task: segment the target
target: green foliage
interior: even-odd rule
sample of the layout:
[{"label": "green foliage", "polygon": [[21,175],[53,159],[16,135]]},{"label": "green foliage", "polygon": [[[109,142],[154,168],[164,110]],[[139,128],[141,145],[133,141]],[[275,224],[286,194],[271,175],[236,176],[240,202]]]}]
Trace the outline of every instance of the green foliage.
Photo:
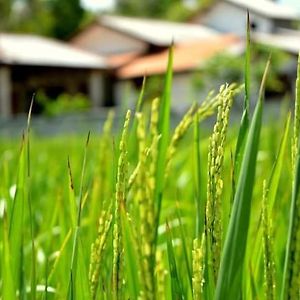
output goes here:
[{"label": "green foliage", "polygon": [[84,11],[80,4],[80,0],[53,0],[51,4],[51,11],[55,19],[55,23],[53,24],[52,31],[54,36],[60,39],[68,39],[79,27],[83,19],[84,15]]},{"label": "green foliage", "polygon": [[151,17],[171,20],[178,21],[183,21],[187,19],[191,16],[194,11],[186,6],[181,0],[173,0],[151,1],[147,1],[125,0],[117,0],[116,12],[123,15],[136,16]]},{"label": "green foliage", "polygon": [[10,18],[12,2],[12,0],[0,0],[0,30],[3,31],[7,30],[9,28],[10,20],[11,22]]},{"label": "green foliage", "polygon": [[[243,56],[226,54],[227,53],[222,53],[215,56],[207,62],[206,62],[204,66],[196,72],[193,78],[193,84],[196,89],[210,88],[208,89],[216,88],[216,82],[217,84],[224,82],[242,82],[245,74],[244,70],[245,60]],[[264,71],[265,62],[269,55],[270,51],[272,51],[272,68],[266,82],[266,90],[282,93],[286,90],[286,87],[280,79],[280,74],[283,69],[284,64],[288,61],[289,55],[279,50],[267,48],[266,46],[251,44],[251,63],[256,65],[251,72],[249,80],[252,88],[257,89]]]},{"label": "green foliage", "polygon": [[89,19],[89,14],[82,8],[79,0],[21,0],[23,1],[15,0],[0,0],[0,29],[3,31],[8,31],[24,33],[33,33],[55,37],[61,39],[68,39],[83,24]]},{"label": "green foliage", "polygon": [[89,99],[85,96],[81,94],[72,95],[66,94],[62,94],[57,97],[57,99],[51,99],[46,96],[43,92],[38,92],[36,98],[36,102],[42,107],[42,111],[45,115],[52,116],[69,113],[74,113],[86,110],[90,107],[90,103]]}]

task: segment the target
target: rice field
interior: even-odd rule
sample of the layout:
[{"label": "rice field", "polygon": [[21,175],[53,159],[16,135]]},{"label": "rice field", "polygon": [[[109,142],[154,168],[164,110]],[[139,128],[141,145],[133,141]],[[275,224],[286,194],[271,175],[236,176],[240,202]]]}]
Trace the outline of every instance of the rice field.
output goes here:
[{"label": "rice field", "polygon": [[[172,48],[166,74],[164,92],[160,99],[153,99],[150,110],[143,106],[143,87],[135,111],[127,111],[119,133],[113,133],[114,114],[109,115],[100,136],[87,134],[87,137],[42,139],[30,133],[30,111],[27,126],[19,144],[2,141],[0,145],[0,274],[1,299],[269,299],[299,299],[300,285],[299,197],[300,177],[299,142],[300,120],[300,82],[297,78],[295,109],[291,114],[285,108],[273,124],[262,123],[264,103],[264,88],[271,60],[267,62],[254,112],[249,110],[250,88],[250,47],[248,46],[245,61],[245,81],[243,85],[225,84],[191,107],[174,129],[170,128],[170,110],[172,75]],[[239,128],[230,124],[230,110],[238,94],[244,97],[244,109]],[[209,117],[216,121],[209,133],[202,126],[202,122]]]}]

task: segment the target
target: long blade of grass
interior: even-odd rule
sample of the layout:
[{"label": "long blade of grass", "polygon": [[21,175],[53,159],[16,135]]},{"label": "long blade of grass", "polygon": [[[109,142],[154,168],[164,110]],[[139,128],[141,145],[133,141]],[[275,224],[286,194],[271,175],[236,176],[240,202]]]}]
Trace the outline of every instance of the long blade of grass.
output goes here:
[{"label": "long blade of grass", "polygon": [[195,182],[195,191],[196,213],[196,232],[195,236],[198,238],[200,237],[203,231],[204,225],[205,203],[201,197],[201,167],[200,148],[200,144],[199,123],[199,119],[198,114],[195,114],[194,121],[194,152],[195,162],[194,166]]},{"label": "long blade of grass", "polygon": [[89,291],[88,274],[85,262],[84,250],[80,234],[81,218],[83,199],[83,185],[86,166],[87,151],[90,137],[90,131],[87,137],[85,146],[82,166],[80,186],[79,193],[79,202],[77,210],[77,218],[76,227],[72,230],[74,230],[73,243],[71,259],[70,272],[69,284],[68,293],[68,299],[90,299]]},{"label": "long blade of grass", "polygon": [[36,254],[34,238],[33,216],[32,212],[31,193],[31,174],[30,151],[30,131],[31,117],[34,99],[34,95],[33,95],[30,106],[27,121],[26,139],[27,141],[27,183],[26,181],[27,187],[27,198],[28,204],[29,220],[30,226],[31,248],[31,281],[30,298],[34,300],[35,298],[36,300]]},{"label": "long blade of grass", "polygon": [[[268,215],[272,215],[272,211],[275,201],[279,184],[279,182],[282,170],[283,163],[285,159],[285,154],[289,133],[291,114],[289,114],[286,122],[283,135],[281,139],[280,146],[272,170],[270,178],[268,182],[267,190],[269,191],[267,196],[268,208]],[[262,256],[262,250],[261,246],[262,234],[261,219],[260,217],[258,224],[256,238],[255,243],[252,250],[253,258],[255,257],[254,270],[257,277],[259,276]]]},{"label": "long blade of grass", "polygon": [[289,222],[288,237],[286,247],[285,263],[284,266],[283,281],[281,291],[282,291],[281,296],[281,300],[288,299],[292,299],[290,296],[290,290],[293,283],[291,279],[296,274],[293,274],[293,264],[295,264],[294,259],[295,250],[292,249],[292,245],[297,240],[294,240],[297,228],[297,224],[298,212],[298,208],[297,203],[299,202],[300,172],[300,166],[299,151],[300,147],[298,145],[298,153],[296,157],[295,166],[295,170],[293,182],[293,188],[291,206],[290,211]]},{"label": "long blade of grass", "polygon": [[[245,90],[243,116],[242,114],[241,124],[239,130],[235,154],[235,171],[234,173],[238,176],[239,173],[243,150],[249,126],[249,117],[250,95],[250,64],[251,52],[250,31],[250,27],[249,10],[247,13],[247,25],[246,46],[245,65],[244,86]],[[235,192],[233,189],[233,196]]]},{"label": "long blade of grass", "polygon": [[1,287],[2,295],[3,299],[17,299],[16,296],[16,290],[14,285],[14,281],[12,272],[11,263],[11,254],[8,236],[8,227],[6,213],[3,217],[3,233],[2,248],[3,246],[1,258],[2,273],[1,271],[2,279],[2,289]]},{"label": "long blade of grass", "polygon": [[270,64],[270,60],[268,60],[263,77],[260,89],[259,96],[249,131],[245,146],[245,152],[243,155],[240,174],[237,185],[237,190],[235,196],[229,225],[225,240],[223,253],[222,254],[219,273],[216,290],[215,299],[239,299],[241,291],[242,274],[247,240],[247,234],[249,226],[252,193],[255,174],[256,162],[262,120],[263,100],[263,95],[266,79]]},{"label": "long blade of grass", "polygon": [[[134,117],[130,133],[130,140],[129,144],[134,155],[136,153],[137,145],[137,134],[136,136],[137,130],[137,119],[138,118]],[[146,82],[146,77],[144,77],[143,80],[142,87],[140,91],[136,106],[136,113],[141,112],[142,108],[143,101],[144,97]]]},{"label": "long blade of grass", "polygon": [[280,177],[282,172],[282,169],[285,158],[285,156],[289,134],[290,124],[291,118],[291,114],[289,113],[285,124],[284,131],[280,144],[280,145],[277,156],[276,157],[268,184],[268,191],[269,189],[268,198],[268,206],[269,214],[271,214],[275,201],[278,189]]},{"label": "long blade of grass", "polygon": [[181,284],[181,282],[178,275],[176,262],[174,250],[172,240],[172,236],[170,228],[168,224],[169,223],[166,223],[167,233],[166,231],[167,237],[167,250],[168,254],[169,268],[171,279],[171,281],[172,299],[184,299],[184,296]]},{"label": "long blade of grass", "polygon": [[183,252],[185,264],[187,272],[189,282],[191,290],[191,292],[193,291],[192,276],[191,265],[187,250],[187,245],[185,236],[186,236],[182,222],[182,220],[179,208],[179,203],[176,203],[176,216],[178,220],[179,224],[180,236],[181,239]]},{"label": "long blade of grass", "polygon": [[121,223],[123,232],[124,240],[124,245],[125,265],[125,269],[127,270],[126,274],[128,277],[128,283],[130,299],[138,299],[139,294],[140,286],[138,275],[138,266],[137,262],[138,258],[138,252],[137,250],[138,246],[133,235],[131,226],[125,211],[124,207],[121,207]]},{"label": "long blade of grass", "polygon": [[292,152],[293,174],[293,182],[292,195],[289,219],[289,223],[288,236],[286,246],[285,259],[281,292],[281,300],[288,299],[292,299],[292,297],[297,297],[299,288],[298,280],[299,276],[299,251],[297,245],[299,242],[299,226],[300,228],[299,219],[299,205],[300,197],[299,199],[300,181],[300,141],[299,137],[300,125],[300,118],[299,114],[300,110],[300,54],[298,60],[298,64],[296,86],[296,96],[295,107],[294,126]]},{"label": "long blade of grass", "polygon": [[168,63],[167,70],[165,78],[165,82],[163,95],[160,107],[158,126],[158,131],[161,136],[158,143],[158,155],[156,173],[156,177],[155,198],[157,205],[156,213],[155,236],[155,242],[157,238],[157,230],[159,225],[162,197],[164,182],[166,158],[167,151],[169,138],[170,122],[171,93],[172,86],[173,70],[172,72],[173,64],[173,46],[172,44],[169,50]]},{"label": "long blade of grass", "polygon": [[23,135],[23,139],[22,143],[18,169],[18,174],[16,192],[14,197],[10,220],[9,225],[9,240],[12,260],[11,265],[13,277],[16,284],[16,288],[21,292],[22,282],[23,281],[21,277],[23,267],[21,263],[21,259],[23,250],[24,230],[24,219],[25,197],[25,192],[26,163],[25,142],[25,138]]}]

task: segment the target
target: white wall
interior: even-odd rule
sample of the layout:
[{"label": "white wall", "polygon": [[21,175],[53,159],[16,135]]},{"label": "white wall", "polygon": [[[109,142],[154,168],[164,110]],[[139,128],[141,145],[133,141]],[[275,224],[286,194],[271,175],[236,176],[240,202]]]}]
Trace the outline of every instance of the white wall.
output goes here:
[{"label": "white wall", "polygon": [[[175,113],[182,114],[192,105],[193,101],[201,102],[204,98],[204,95],[196,94],[192,86],[192,73],[186,73],[182,74],[174,74],[173,78],[172,93],[171,111]],[[135,109],[136,102],[139,95],[139,91],[133,85],[129,79],[125,81],[120,81],[115,84],[115,88],[116,104],[120,106],[121,105],[126,108]]]},{"label": "white wall", "polygon": [[11,116],[12,112],[12,106],[11,108],[12,103],[11,94],[12,94],[11,87],[11,70],[7,67],[0,67],[0,117],[6,118]]},{"label": "white wall", "polygon": [[[194,19],[194,23],[200,23],[222,32],[230,32],[235,33],[240,36],[245,36],[246,32],[246,10],[235,6],[229,3],[222,2],[214,5],[206,14]],[[271,32],[273,28],[273,22],[269,19],[252,12],[250,15],[250,22],[254,22],[256,25],[256,30],[262,32]]]}]

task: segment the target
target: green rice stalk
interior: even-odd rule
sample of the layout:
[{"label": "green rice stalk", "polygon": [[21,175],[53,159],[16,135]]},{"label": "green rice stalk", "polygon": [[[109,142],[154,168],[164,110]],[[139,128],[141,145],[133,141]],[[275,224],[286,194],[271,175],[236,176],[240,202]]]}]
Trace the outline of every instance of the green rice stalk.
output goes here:
[{"label": "green rice stalk", "polygon": [[297,153],[295,164],[295,169],[293,181],[293,188],[291,206],[290,210],[289,225],[288,237],[286,247],[286,252],[283,279],[281,299],[283,300],[288,299],[298,299],[300,295],[299,296],[300,278],[300,247],[299,234],[300,230],[299,213],[299,202],[300,172],[299,147]]},{"label": "green rice stalk", "polygon": [[294,119],[293,132],[292,151],[292,163],[294,169],[296,161],[295,160],[297,156],[298,147],[298,143],[300,131],[300,55],[299,53],[298,60],[297,75],[295,96],[296,96],[295,100]]},{"label": "green rice stalk", "polygon": [[[206,98],[199,107],[196,113],[198,114],[198,118],[199,122],[214,114],[218,107],[220,103],[221,99],[218,94],[220,93],[216,94],[212,91],[211,91]],[[243,85],[238,85],[234,83],[233,83],[228,86],[228,89],[232,91],[234,97],[242,91]]]},{"label": "green rice stalk", "polygon": [[8,234],[8,230],[7,217],[6,212],[4,212],[2,228],[3,230],[1,247],[2,245],[1,262],[2,272],[1,270],[2,284],[1,291],[3,299],[13,299],[11,300],[17,299],[15,282],[14,279],[11,266],[12,266],[11,261],[11,251],[9,243]]},{"label": "green rice stalk", "polygon": [[156,169],[155,180],[155,188],[154,193],[155,197],[155,227],[154,225],[155,234],[154,243],[156,248],[158,229],[160,220],[162,201],[163,197],[164,185],[164,177],[166,162],[166,158],[167,150],[169,142],[170,122],[171,96],[173,75],[173,44],[169,49],[167,69],[165,76],[164,90],[159,108],[158,131],[160,138],[158,142],[157,151]]},{"label": "green rice stalk", "polygon": [[111,225],[112,221],[112,214],[109,212],[103,211],[99,219],[98,232],[97,238],[91,247],[91,255],[90,262],[89,277],[90,287],[92,299],[96,299],[98,284],[99,284],[100,270],[104,257],[104,251],[106,246],[107,240]]},{"label": "green rice stalk", "polygon": [[168,254],[169,270],[171,282],[171,285],[172,299],[184,299],[184,294],[182,286],[182,283],[179,277],[174,248],[173,243],[173,239],[171,230],[168,224],[169,223],[166,223],[167,235],[167,250]]},{"label": "green rice stalk", "polygon": [[115,112],[111,109],[108,114],[107,118],[103,126],[103,132],[101,137],[100,150],[100,159],[99,164],[100,170],[99,183],[99,187],[101,204],[107,196],[108,184],[108,171],[110,166],[109,163],[109,159],[107,158],[111,157],[111,153],[110,155],[111,149],[111,140],[112,128],[115,116]]},{"label": "green rice stalk", "polygon": [[179,202],[176,202],[176,215],[178,222],[179,228],[180,238],[182,245],[182,249],[185,265],[187,273],[187,277],[190,285],[191,291],[191,293],[193,289],[192,282],[192,278],[191,263],[188,254],[187,244],[186,239],[187,235],[184,229],[183,223],[182,222],[182,218],[179,205]]},{"label": "green rice stalk", "polygon": [[123,276],[122,278],[123,260],[123,253],[122,236],[120,220],[120,206],[125,207],[126,201],[126,187],[128,163],[127,160],[127,141],[128,129],[130,118],[130,112],[128,109],[125,119],[122,135],[119,146],[120,153],[118,162],[117,177],[116,187],[115,204],[114,220],[113,235],[113,277],[112,282],[113,294],[113,298],[118,300],[122,298],[122,284]]},{"label": "green rice stalk", "polygon": [[[244,105],[243,114],[241,120],[241,124],[239,130],[236,147],[235,153],[234,164],[234,173],[237,177],[239,174],[243,151],[249,126],[249,117],[250,95],[250,79],[251,75],[250,71],[251,57],[251,50],[250,27],[250,21],[249,12],[247,12],[247,23],[246,46],[245,62],[244,71]],[[233,184],[232,195],[233,197],[235,193],[235,188]]]},{"label": "green rice stalk", "polygon": [[149,169],[149,185],[151,193],[150,197],[153,198],[155,197],[154,192],[155,192],[156,180],[155,176],[157,171],[158,150],[158,146],[160,137],[158,130],[159,114],[159,98],[157,98],[153,100],[151,108],[150,132],[151,136],[150,158],[151,159]]},{"label": "green rice stalk", "polygon": [[229,118],[229,114],[233,99],[232,91],[226,86],[221,86],[219,96],[221,100],[218,110],[217,120],[210,140],[208,159],[208,178],[207,191],[206,214],[206,218],[207,238],[209,239],[209,243],[211,247],[210,251],[211,251],[212,266],[214,275],[214,279],[216,282],[220,262],[222,239],[222,207],[221,198],[223,187],[222,172],[224,156],[224,148]]},{"label": "green rice stalk", "polygon": [[264,179],[263,186],[262,212],[263,239],[264,261],[264,266],[265,288],[265,296],[267,300],[272,300],[276,299],[276,290],[275,271],[275,267],[273,247],[272,243],[271,224],[267,206],[268,206],[267,199],[268,201],[268,191],[266,182]]},{"label": "green rice stalk", "polygon": [[22,258],[23,253],[24,235],[25,202],[26,194],[26,180],[25,182],[26,174],[26,168],[25,137],[23,136],[19,161],[17,176],[17,187],[12,206],[11,213],[9,220],[8,227],[9,225],[8,232],[9,244],[12,258],[11,263],[12,275],[14,279],[15,288],[21,292],[23,283],[22,275],[23,271]]},{"label": "green rice stalk", "polygon": [[298,64],[296,86],[296,94],[294,118],[294,127],[292,147],[293,179],[293,187],[291,205],[289,219],[289,224],[288,237],[286,245],[285,261],[284,268],[282,289],[281,298],[282,300],[299,298],[300,294],[299,292],[300,288],[300,237],[299,233],[300,231],[300,215],[299,211],[300,201],[299,197],[300,175],[299,145],[300,121],[300,55],[298,58]]},{"label": "green rice stalk", "polygon": [[251,206],[251,201],[255,175],[256,161],[261,127],[262,117],[263,96],[266,79],[270,64],[270,60],[268,60],[263,77],[260,89],[258,101],[256,107],[250,127],[246,142],[238,181],[228,228],[223,249],[215,296],[215,300],[232,299],[238,299],[241,295],[242,277],[242,273],[244,262],[247,243],[247,236],[249,225]]},{"label": "green rice stalk", "polygon": [[70,229],[67,234],[63,241],[63,242],[58,252],[59,254],[56,258],[53,264],[51,271],[49,272],[48,279],[48,283],[49,285],[52,280],[53,276],[55,273],[58,267],[58,265],[60,261],[62,258],[62,254],[63,254],[70,239],[72,235],[72,230]]},{"label": "green rice stalk", "polygon": [[198,114],[195,114],[193,123],[194,125],[194,136],[193,134],[194,140],[194,161],[195,163],[193,165],[195,188],[194,187],[195,192],[196,212],[196,226],[195,235],[197,238],[200,237],[201,233],[203,233],[204,228],[205,210],[205,203],[206,202],[201,199],[201,169],[200,146],[200,142],[199,125]]},{"label": "green rice stalk", "polygon": [[154,226],[154,201],[153,194],[150,195],[148,185],[149,187],[147,172],[147,158],[146,137],[144,117],[142,113],[138,113],[136,117],[138,122],[137,133],[139,148],[139,158],[140,168],[137,179],[137,192],[136,196],[139,207],[140,225],[140,234],[142,258],[143,266],[142,266],[144,289],[141,296],[145,299],[155,299],[154,274],[154,270],[152,267],[154,248],[154,234],[153,230]]},{"label": "green rice stalk", "polygon": [[182,119],[175,129],[174,133],[172,137],[167,151],[166,166],[165,179],[168,177],[169,173],[170,166],[170,162],[174,155],[176,151],[177,147],[179,143],[182,139],[193,121],[193,116],[198,106],[194,103],[191,107],[186,113],[183,117]]},{"label": "green rice stalk", "polygon": [[201,244],[199,238],[194,239],[193,246],[192,256],[193,262],[193,276],[192,280],[193,286],[193,299],[198,300],[204,299],[203,296],[204,277],[205,261],[205,235],[203,232],[201,242]]},{"label": "green rice stalk", "polygon": [[138,174],[140,170],[140,167],[141,165],[139,161],[138,163],[134,170],[130,176],[128,180],[128,190],[129,192],[132,188],[132,187],[136,181]]},{"label": "green rice stalk", "polygon": [[163,261],[163,256],[162,251],[158,250],[156,254],[156,266],[155,270],[156,278],[156,299],[165,299],[165,286],[166,272]]},{"label": "green rice stalk", "polygon": [[[86,268],[84,252],[81,236],[81,219],[83,207],[85,199],[83,192],[84,180],[86,168],[87,153],[90,137],[90,132],[89,132],[86,140],[82,165],[80,181],[79,196],[79,201],[77,209],[77,215],[76,224],[74,224],[74,218],[72,218],[73,240],[72,248],[70,269],[69,278],[68,293],[67,298],[70,300],[76,297],[81,298],[90,298],[89,289],[88,276]],[[70,193],[74,193],[73,181],[70,179]],[[76,214],[75,202],[74,205],[70,207],[75,209],[71,214]],[[75,200],[74,194],[71,199]]]},{"label": "green rice stalk", "polygon": [[125,211],[124,207],[121,207],[121,218],[122,232],[124,243],[124,263],[126,280],[128,295],[128,297],[126,292],[126,296],[130,299],[138,299],[140,292],[142,288],[141,286],[143,282],[143,275],[141,271],[143,267],[141,248],[139,236],[137,232],[136,223],[132,219],[129,213]]}]

